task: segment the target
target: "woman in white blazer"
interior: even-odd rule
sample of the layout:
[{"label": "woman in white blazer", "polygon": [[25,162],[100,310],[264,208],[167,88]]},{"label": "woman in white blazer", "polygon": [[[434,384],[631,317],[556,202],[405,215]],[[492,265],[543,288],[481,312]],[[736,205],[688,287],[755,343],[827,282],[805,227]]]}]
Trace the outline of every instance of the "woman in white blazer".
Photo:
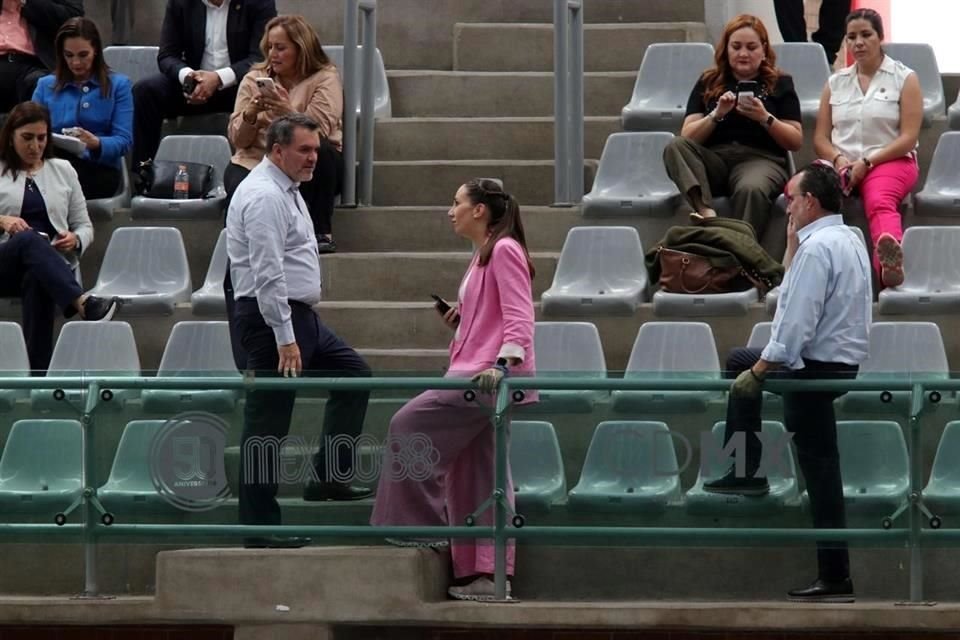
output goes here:
[{"label": "woman in white blazer", "polygon": [[84,295],[74,276],[79,257],[92,243],[94,234],[76,172],[67,161],[52,157],[50,114],[44,106],[30,101],[15,106],[0,130],[0,271],[0,296],[22,298],[22,324],[32,371],[47,370],[52,352],[52,337],[55,314],[58,307],[67,318],[77,314],[88,320],[110,319],[118,302]]}]

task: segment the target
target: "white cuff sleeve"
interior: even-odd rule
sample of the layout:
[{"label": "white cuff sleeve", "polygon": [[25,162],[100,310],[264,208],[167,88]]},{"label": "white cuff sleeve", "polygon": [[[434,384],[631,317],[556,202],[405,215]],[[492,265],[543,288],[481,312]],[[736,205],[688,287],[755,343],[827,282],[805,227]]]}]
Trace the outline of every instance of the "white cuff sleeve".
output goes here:
[{"label": "white cuff sleeve", "polygon": [[517,359],[522,362],[525,356],[525,351],[523,347],[519,345],[510,343],[503,344],[497,358]]},{"label": "white cuff sleeve", "polygon": [[221,90],[231,87],[236,84],[236,74],[233,69],[229,67],[223,68],[215,71],[220,78],[221,82]]}]

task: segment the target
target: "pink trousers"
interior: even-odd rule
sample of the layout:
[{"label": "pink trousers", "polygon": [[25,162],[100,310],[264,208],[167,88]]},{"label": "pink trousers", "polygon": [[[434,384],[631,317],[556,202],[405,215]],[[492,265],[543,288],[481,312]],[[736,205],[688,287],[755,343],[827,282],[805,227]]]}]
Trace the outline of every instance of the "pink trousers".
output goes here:
[{"label": "pink trousers", "polygon": [[[917,163],[913,156],[906,156],[902,158],[877,165],[869,171],[860,185],[859,189],[868,223],[872,246],[876,247],[877,240],[884,232],[892,235],[898,242],[902,240],[903,228],[899,206],[902,200],[910,193],[917,181],[919,173]],[[880,270],[879,259],[874,249],[873,266],[879,276]]]},{"label": "pink trousers", "polygon": [[[421,526],[464,525],[464,517],[472,513],[493,493],[495,452],[491,410],[486,406],[464,400],[462,390],[431,390],[418,395],[400,409],[392,418],[371,523],[380,526]],[[495,549],[493,539],[455,539],[450,546],[454,573],[457,578],[494,573]],[[511,541],[507,548],[507,575],[514,575],[515,547]],[[476,520],[477,525],[489,526],[493,520],[493,509],[488,507]],[[513,482],[508,468],[506,493],[512,507],[514,503]],[[405,452],[417,452],[415,457],[422,465],[412,465],[410,459],[404,460]]]}]

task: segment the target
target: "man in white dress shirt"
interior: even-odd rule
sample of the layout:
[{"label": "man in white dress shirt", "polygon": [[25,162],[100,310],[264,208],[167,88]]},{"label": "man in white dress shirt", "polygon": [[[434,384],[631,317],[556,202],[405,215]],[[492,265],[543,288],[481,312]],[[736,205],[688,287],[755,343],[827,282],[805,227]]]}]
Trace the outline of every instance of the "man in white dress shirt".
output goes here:
[{"label": "man in white dress shirt", "polygon": [[[769,492],[767,477],[758,477],[762,446],[757,434],[761,431],[762,381],[767,377],[802,379],[853,378],[867,356],[872,312],[871,264],[866,249],[856,234],[845,225],[839,211],[843,199],[837,172],[826,164],[814,163],[794,176],[787,184],[788,241],[784,262],[786,270],[768,344],[762,349],[736,348],[729,357],[725,369],[735,376],[728,403],[725,444],[738,432],[745,432],[746,473],[739,476],[733,466],[724,477],[704,484],[705,491],[761,497]],[[833,400],[843,393],[825,392],[792,392],[783,394],[784,423],[793,437],[810,500],[810,507],[815,528],[842,528],[846,526]],[[854,598],[846,543],[818,542],[819,577],[808,587],[789,591],[791,601],[852,602]]]},{"label": "man in white dress shirt", "polygon": [[[296,377],[303,372],[314,375],[369,376],[371,371],[362,357],[322,323],[312,308],[321,298],[321,273],[316,239],[308,209],[299,191],[299,183],[311,179],[320,145],[317,123],[301,113],[275,119],[266,132],[267,155],[238,186],[227,214],[227,249],[236,305],[230,320],[247,356],[246,368],[260,376]],[[239,509],[241,524],[272,525],[281,524],[281,513],[276,498],[279,459],[269,459],[278,450],[264,444],[264,439],[283,438],[289,431],[296,391],[255,391],[247,392],[241,441]],[[313,460],[317,478],[304,489],[305,500],[353,500],[368,497],[371,491],[350,485],[354,447],[336,445],[327,456],[323,444]],[[361,433],[369,396],[369,391],[330,391],[324,417],[322,443],[355,439]],[[246,540],[247,547],[297,547],[308,543],[309,539],[272,537]]]}]

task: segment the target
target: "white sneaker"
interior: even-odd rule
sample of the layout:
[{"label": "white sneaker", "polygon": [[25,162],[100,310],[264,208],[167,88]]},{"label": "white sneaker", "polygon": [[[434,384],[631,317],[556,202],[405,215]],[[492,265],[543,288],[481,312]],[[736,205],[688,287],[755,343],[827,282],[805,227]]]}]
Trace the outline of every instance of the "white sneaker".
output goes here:
[{"label": "white sneaker", "polygon": [[449,543],[447,540],[437,539],[398,538],[393,537],[389,537],[384,540],[391,545],[404,548],[427,548],[437,550],[443,550],[449,548]]},{"label": "white sneaker", "polygon": [[[496,601],[494,582],[489,578],[482,576],[466,585],[458,586],[452,586],[448,588],[448,595],[455,599],[469,601]],[[511,599],[511,583],[507,579],[505,592],[507,601]]]}]

